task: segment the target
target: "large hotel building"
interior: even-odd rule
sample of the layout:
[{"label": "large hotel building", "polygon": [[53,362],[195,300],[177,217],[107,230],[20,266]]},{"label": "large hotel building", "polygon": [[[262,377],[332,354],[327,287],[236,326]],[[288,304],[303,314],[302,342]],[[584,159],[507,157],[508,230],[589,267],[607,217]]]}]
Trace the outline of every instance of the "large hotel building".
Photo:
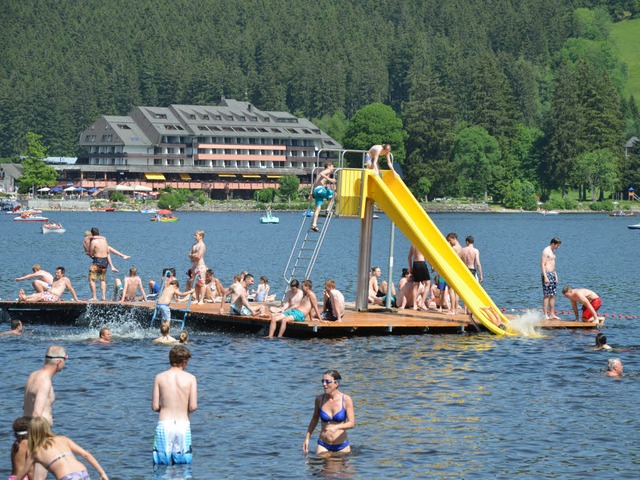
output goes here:
[{"label": "large hotel building", "polygon": [[219,106],[172,105],[168,107],[136,107],[126,116],[102,116],[81,133],[80,145],[83,152],[75,164],[59,168],[63,180],[87,188],[104,188],[119,185],[142,185],[156,190],[167,186],[205,190],[211,198],[250,197],[255,190],[278,186],[279,179],[286,175],[297,175],[303,186],[310,183],[312,172],[320,158],[333,157],[341,146],[312,123],[285,112],[269,112],[260,110],[250,103],[222,98]]}]

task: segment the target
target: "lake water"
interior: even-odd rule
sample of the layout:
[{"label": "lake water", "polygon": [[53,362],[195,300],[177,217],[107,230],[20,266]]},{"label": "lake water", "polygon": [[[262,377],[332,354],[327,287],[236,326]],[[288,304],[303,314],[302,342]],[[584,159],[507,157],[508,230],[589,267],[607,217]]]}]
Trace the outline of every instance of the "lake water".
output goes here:
[{"label": "lake water", "polygon": [[[194,441],[193,466],[152,469],[151,450],[157,414],[150,410],[153,376],[168,367],[168,348],[150,343],[157,333],[122,319],[94,319],[90,326],[59,328],[34,325],[20,338],[0,338],[4,387],[0,402],[2,423],[0,476],[10,474],[11,421],[21,415],[23,388],[28,373],[41,367],[46,348],[53,343],[66,346],[70,358],[64,370],[56,376],[55,432],[69,436],[96,456],[112,479],[189,478],[462,478],[636,478],[640,462],[637,446],[637,403],[640,387],[640,340],[637,327],[639,280],[637,254],[640,233],[625,228],[635,220],[598,215],[476,214],[439,214],[432,217],[442,231],[475,236],[485,274],[484,287],[499,306],[515,311],[541,308],[539,254],[553,236],[560,236],[563,246],[557,251],[560,282],[595,290],[604,299],[601,311],[609,315],[605,329],[610,344],[622,350],[611,354],[592,350],[595,332],[547,331],[542,338],[499,338],[486,334],[370,337],[326,340],[267,340],[251,335],[191,331],[193,357],[188,368],[199,380],[199,409],[191,416]],[[206,230],[207,262],[227,286],[234,273],[247,269],[257,277],[267,274],[274,289],[282,290],[282,272],[302,218],[300,214],[280,213],[280,225],[259,225],[259,214],[181,213],[176,224],[156,224],[140,213],[61,213],[48,215],[68,228],[64,235],[42,235],[38,224],[15,224],[8,215],[0,219],[0,297],[15,298],[20,287],[30,289],[29,282],[13,282],[36,262],[51,272],[59,265],[64,266],[81,299],[90,297],[86,273],[89,263],[80,246],[86,229],[97,226],[115,248],[132,256],[131,260],[113,259],[123,275],[135,265],[144,281],[158,277],[164,266],[175,266],[183,286],[194,230]],[[354,450],[345,460],[326,460],[302,453],[301,447],[324,370],[334,367],[344,376],[340,388],[354,399],[357,426],[348,433]],[[359,226],[356,220],[334,219],[313,276],[318,294],[325,278],[334,278],[350,302],[355,297]],[[389,220],[383,215],[374,223],[373,264],[380,265],[386,278],[390,230]],[[394,256],[396,281],[407,262],[408,240],[396,229]],[[608,379],[601,374],[612,355],[621,356],[627,378]],[[111,328],[115,342],[107,347],[87,343],[105,322]],[[570,309],[569,301],[559,296],[557,306],[559,311]]]}]

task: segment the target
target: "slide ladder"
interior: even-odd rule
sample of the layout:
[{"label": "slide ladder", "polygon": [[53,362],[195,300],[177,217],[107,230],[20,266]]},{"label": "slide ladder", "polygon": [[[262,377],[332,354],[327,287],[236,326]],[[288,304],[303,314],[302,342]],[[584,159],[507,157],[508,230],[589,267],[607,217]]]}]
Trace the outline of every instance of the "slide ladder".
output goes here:
[{"label": "slide ladder", "polygon": [[[192,294],[190,294],[187,301],[185,308],[181,308],[171,309],[171,317],[169,321],[171,326],[175,325],[179,325],[180,330],[184,330],[187,317],[189,312],[192,299]],[[158,309],[158,300],[162,295],[167,278],[171,275],[168,271],[163,279],[161,289],[157,296],[153,313],[149,327],[154,328],[157,320],[158,324],[162,322],[161,313],[160,309]],[[200,274],[197,274],[194,279],[194,285],[197,284]],[[174,318],[174,314],[178,313],[178,316]]]},{"label": "slide ladder", "polygon": [[301,281],[310,277],[316,262],[330,223],[333,217],[333,210],[334,198],[329,204],[325,214],[321,213],[318,218],[317,225],[319,232],[311,231],[311,226],[313,218],[304,214],[303,219],[288,261],[285,267],[284,276],[287,286],[295,277]]},{"label": "slide ladder", "polygon": [[368,198],[374,200],[411,242],[416,246],[429,262],[456,292],[471,312],[474,318],[490,331],[498,335],[513,334],[508,320],[502,313],[459,257],[401,179],[391,171],[382,171],[382,179],[368,170],[364,170],[362,202]]}]

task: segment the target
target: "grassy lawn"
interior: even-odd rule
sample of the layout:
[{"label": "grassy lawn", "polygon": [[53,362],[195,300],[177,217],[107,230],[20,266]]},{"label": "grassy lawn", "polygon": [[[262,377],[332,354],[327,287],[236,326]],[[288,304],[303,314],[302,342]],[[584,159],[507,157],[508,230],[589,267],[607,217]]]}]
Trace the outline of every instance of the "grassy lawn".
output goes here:
[{"label": "grassy lawn", "polygon": [[640,104],[640,50],[639,46],[640,32],[640,19],[634,19],[615,23],[612,31],[612,35],[619,49],[622,60],[626,63],[628,70],[628,76],[626,86],[628,94],[634,95],[636,102]]}]

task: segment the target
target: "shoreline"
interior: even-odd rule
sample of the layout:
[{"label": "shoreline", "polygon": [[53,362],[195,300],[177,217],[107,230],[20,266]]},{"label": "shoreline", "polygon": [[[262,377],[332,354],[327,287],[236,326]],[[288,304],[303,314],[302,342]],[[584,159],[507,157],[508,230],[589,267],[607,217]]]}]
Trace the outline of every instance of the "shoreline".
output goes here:
[{"label": "shoreline", "polygon": [[[517,209],[510,209],[498,206],[494,206],[484,203],[446,203],[431,202],[420,204],[428,214],[443,213],[487,213],[510,214],[524,213],[531,214],[543,214],[543,211],[528,211]],[[248,200],[228,200],[226,201],[210,201],[203,205],[192,203],[174,210],[174,212],[192,212],[225,213],[235,212],[258,213],[263,212],[265,208],[257,208],[264,203]],[[52,200],[30,199],[24,201],[24,209],[38,209],[48,212],[69,212],[76,211],[83,212],[94,211],[91,207],[91,201],[86,200]],[[306,203],[299,203],[287,208],[278,208],[280,204],[274,204],[273,212],[300,212],[306,210]],[[609,214],[609,211],[594,211],[587,209],[579,210],[556,210],[560,214]],[[149,202],[143,205],[135,204],[136,208],[142,207],[146,209],[157,208],[157,202]],[[134,204],[119,204],[120,211],[131,212],[127,207],[131,208]],[[640,209],[633,209],[629,212],[637,213]],[[376,207],[375,211],[380,214],[381,210]]]}]

